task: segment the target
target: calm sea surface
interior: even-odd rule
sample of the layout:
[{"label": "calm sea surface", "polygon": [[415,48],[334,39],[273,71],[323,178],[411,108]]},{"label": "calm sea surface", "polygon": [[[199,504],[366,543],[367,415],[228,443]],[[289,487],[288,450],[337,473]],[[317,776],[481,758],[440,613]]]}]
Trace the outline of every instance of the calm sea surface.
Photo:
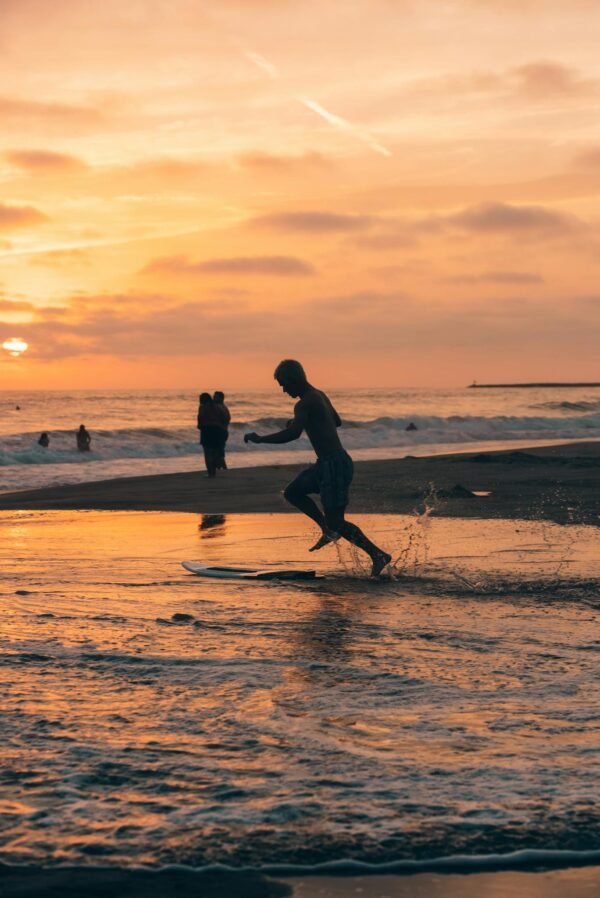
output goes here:
[{"label": "calm sea surface", "polygon": [[[148,391],[0,392],[0,491],[12,490],[117,477],[191,470],[201,465],[196,420],[198,395],[192,391]],[[600,438],[600,388],[548,389],[490,389],[440,390],[409,389],[345,391],[330,392],[343,420],[342,440],[355,458],[384,458],[452,451]],[[228,446],[229,463],[232,467],[310,459],[312,455],[305,437],[285,448],[245,446],[242,437],[247,428],[265,433],[283,427],[291,415],[294,403],[275,387],[265,392],[232,392],[226,397],[233,417]],[[75,432],[82,422],[92,434],[92,453],[76,452]],[[36,444],[42,430],[50,434],[50,446],[46,450]],[[418,429],[406,431],[411,422]]]}]

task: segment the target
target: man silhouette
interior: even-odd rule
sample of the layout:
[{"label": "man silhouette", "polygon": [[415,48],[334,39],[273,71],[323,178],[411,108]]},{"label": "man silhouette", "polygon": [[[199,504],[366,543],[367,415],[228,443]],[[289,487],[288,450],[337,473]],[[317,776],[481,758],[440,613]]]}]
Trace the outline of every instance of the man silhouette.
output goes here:
[{"label": "man silhouette", "polygon": [[[286,487],[284,498],[317,523],[323,533],[310,551],[318,550],[340,536],[367,553],[372,561],[372,576],[377,577],[391,560],[391,556],[369,540],[357,526],[345,520],[345,510],[348,503],[348,493],[353,474],[352,460],[341,444],[337,431],[341,424],[340,418],[326,394],[312,386],[308,381],[302,365],[298,361],[286,359],[277,366],[274,375],[285,393],[300,400],[295,404],[294,417],[282,431],[264,436],[252,432],[244,435],[244,442],[282,444],[295,440],[305,431],[317,456],[316,464],[312,465]],[[323,513],[309,496],[310,492],[320,494]]]}]

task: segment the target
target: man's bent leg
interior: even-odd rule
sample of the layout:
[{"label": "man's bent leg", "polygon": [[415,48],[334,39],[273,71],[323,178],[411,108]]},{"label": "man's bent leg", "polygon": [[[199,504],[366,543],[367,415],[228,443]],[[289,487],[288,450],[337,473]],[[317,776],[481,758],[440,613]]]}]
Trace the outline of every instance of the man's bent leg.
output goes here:
[{"label": "man's bent leg", "polygon": [[324,516],[314,501],[309,497],[308,493],[316,491],[313,484],[311,470],[304,471],[293,481],[285,488],[283,495],[286,500],[318,524],[319,527],[325,532],[326,528],[326,524]]},{"label": "man's bent leg", "polygon": [[351,522],[345,520],[344,509],[327,510],[325,518],[327,527],[341,536],[349,542],[366,552],[372,559],[372,576],[378,576],[392,559],[390,555],[369,540],[360,528]]}]

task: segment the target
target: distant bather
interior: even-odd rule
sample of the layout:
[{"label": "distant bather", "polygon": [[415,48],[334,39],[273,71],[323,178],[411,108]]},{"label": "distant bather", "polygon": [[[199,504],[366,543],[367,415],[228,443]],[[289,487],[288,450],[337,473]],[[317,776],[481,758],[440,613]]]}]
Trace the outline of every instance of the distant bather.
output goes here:
[{"label": "distant bather", "polygon": [[77,448],[80,452],[83,451],[90,451],[91,437],[89,433],[82,423],[76,435]]}]

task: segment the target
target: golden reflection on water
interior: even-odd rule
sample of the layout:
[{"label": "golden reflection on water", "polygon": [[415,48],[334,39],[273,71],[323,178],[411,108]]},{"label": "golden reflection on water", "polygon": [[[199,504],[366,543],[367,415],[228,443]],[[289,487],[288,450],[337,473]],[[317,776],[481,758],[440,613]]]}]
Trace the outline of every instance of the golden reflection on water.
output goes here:
[{"label": "golden reflection on water", "polygon": [[[513,522],[430,522],[428,554],[439,570],[446,557],[472,575],[488,575],[491,567],[512,578],[513,591],[493,594],[421,583],[341,577],[335,550],[309,557],[310,526],[296,516],[208,516],[125,513],[65,513],[1,514],[0,687],[3,693],[1,768],[17,778],[0,782],[0,793],[9,822],[4,839],[12,861],[50,856],[71,861],[95,855],[119,862],[135,853],[137,862],[187,858],[189,832],[219,832],[215,851],[241,844],[253,829],[283,826],[307,836],[331,819],[336,833],[384,839],[399,826],[414,833],[447,826],[450,839],[467,839],[471,812],[492,827],[496,821],[535,814],[590,813],[594,787],[593,750],[597,743],[594,610],[587,604],[518,591],[525,573],[514,570],[517,556],[554,569],[561,556],[560,527],[538,542],[535,527],[519,537]],[[180,569],[183,558],[239,565],[314,565],[327,579],[291,584],[201,580]],[[569,570],[590,577],[592,528],[580,528],[575,549],[570,543]],[[372,517],[360,523],[388,548],[411,521]],[[355,817],[359,794],[362,818]]]}]

